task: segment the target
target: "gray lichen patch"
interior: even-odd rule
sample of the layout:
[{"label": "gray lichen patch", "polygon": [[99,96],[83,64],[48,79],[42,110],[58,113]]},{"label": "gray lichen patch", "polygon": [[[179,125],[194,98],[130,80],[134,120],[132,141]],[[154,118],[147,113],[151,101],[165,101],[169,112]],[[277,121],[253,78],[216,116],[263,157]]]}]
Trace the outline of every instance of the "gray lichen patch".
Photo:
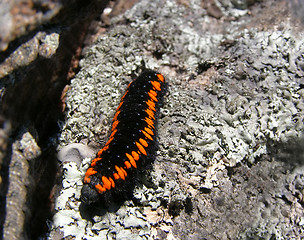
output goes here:
[{"label": "gray lichen patch", "polygon": [[[245,16],[238,21],[239,16],[225,21],[225,30],[220,31],[222,23],[216,22],[216,32],[206,32],[209,18],[196,1],[189,1],[189,5],[180,5],[173,1],[141,1],[130,10],[113,20],[113,26],[87,52],[81,63],[82,69],[73,80],[67,98],[67,120],[63,123],[60,147],[86,139],[102,143],[106,138],[113,115],[132,73],[138,73],[143,61],[147,67],[157,70],[164,74],[168,83],[168,90],[160,114],[158,136],[159,147],[152,170],[140,180],[143,184],[136,187],[133,194],[136,204],[131,200],[127,201],[116,211],[97,210],[93,223],[79,217],[79,192],[86,165],[78,167],[76,163],[65,163],[65,174],[62,191],[57,201],[54,229],[60,229],[65,236],[90,239],[108,238],[125,239],[203,239],[267,239],[300,238],[304,231],[302,187],[303,167],[302,133],[304,129],[303,122],[303,75],[304,45],[302,33],[294,34],[286,21],[280,31],[271,29],[260,31],[245,28],[251,17]],[[225,16],[232,16],[233,12],[228,4],[227,11],[232,11]],[[67,180],[70,173],[74,180]]]}]

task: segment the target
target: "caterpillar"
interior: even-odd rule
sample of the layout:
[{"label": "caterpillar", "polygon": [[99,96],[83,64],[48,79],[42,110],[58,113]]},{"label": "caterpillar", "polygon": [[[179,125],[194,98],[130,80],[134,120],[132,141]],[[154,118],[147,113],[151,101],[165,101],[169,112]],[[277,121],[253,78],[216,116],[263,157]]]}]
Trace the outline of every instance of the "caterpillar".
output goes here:
[{"label": "caterpillar", "polygon": [[99,200],[102,196],[115,191],[131,180],[134,173],[143,167],[145,160],[149,157],[155,141],[157,114],[165,89],[165,79],[163,75],[157,72],[150,70],[146,70],[136,79],[129,84],[126,91],[122,97],[112,121],[110,136],[104,147],[98,152],[96,156],[91,162],[89,167],[86,172],[83,180],[84,184],[81,191],[81,201],[86,204],[90,204]]}]

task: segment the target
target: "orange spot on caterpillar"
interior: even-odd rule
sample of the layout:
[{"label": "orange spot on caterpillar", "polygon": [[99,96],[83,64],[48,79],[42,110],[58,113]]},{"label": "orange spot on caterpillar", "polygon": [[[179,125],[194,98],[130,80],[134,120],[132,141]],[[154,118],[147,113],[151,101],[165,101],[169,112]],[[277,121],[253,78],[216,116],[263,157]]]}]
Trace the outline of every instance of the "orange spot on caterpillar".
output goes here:
[{"label": "orange spot on caterpillar", "polygon": [[128,158],[131,164],[134,168],[138,168],[137,167],[136,163],[134,159],[130,154],[126,153],[126,155]]},{"label": "orange spot on caterpillar", "polygon": [[95,174],[96,172],[97,174],[97,171],[90,167],[91,168],[88,168],[85,174],[86,177],[88,177]]},{"label": "orange spot on caterpillar", "polygon": [[127,86],[128,89],[132,83],[131,81]]},{"label": "orange spot on caterpillar", "polygon": [[140,143],[136,142],[135,142],[139,150],[142,154],[147,155],[146,151],[142,145]]},{"label": "orange spot on caterpillar", "polygon": [[165,79],[164,78],[162,74],[157,74],[158,79],[162,82],[164,82]]},{"label": "orange spot on caterpillar", "polygon": [[161,91],[161,87],[159,86],[161,86],[159,82],[155,81],[151,81],[151,83],[153,86],[157,91]]},{"label": "orange spot on caterpillar", "polygon": [[92,179],[86,176],[84,178],[84,183],[90,183],[91,180]]},{"label": "orange spot on caterpillar", "polygon": [[120,178],[118,174],[117,173],[113,173],[113,176],[115,180],[118,180]]},{"label": "orange spot on caterpillar", "polygon": [[106,191],[106,187],[105,189],[102,185],[101,187],[101,184],[97,184],[96,186],[95,184],[95,187],[99,193],[104,193],[102,192]]},{"label": "orange spot on caterpillar", "polygon": [[103,176],[102,177],[103,187],[107,189],[108,190],[112,189],[111,188],[111,183],[109,179],[107,177]]},{"label": "orange spot on caterpillar", "polygon": [[116,135],[117,129],[116,129],[111,133],[110,138],[113,137],[114,137],[115,133]]},{"label": "orange spot on caterpillar", "polygon": [[111,128],[112,131],[115,130],[119,122],[118,120],[115,120],[112,125],[112,130]]},{"label": "orange spot on caterpillar", "polygon": [[115,137],[111,137],[111,139],[110,137],[105,146],[108,146],[114,138]]},{"label": "orange spot on caterpillar", "polygon": [[113,119],[113,121],[116,121],[118,116],[120,113],[120,111],[117,111],[114,116]]},{"label": "orange spot on caterpillar", "polygon": [[157,96],[157,92],[153,90],[150,90],[149,93],[150,93],[154,96],[156,97]]},{"label": "orange spot on caterpillar", "polygon": [[123,103],[123,101],[121,102],[120,103],[116,110],[117,112],[119,110]]},{"label": "orange spot on caterpillar", "polygon": [[110,146],[106,145],[96,154],[99,156],[103,153],[102,152],[106,151],[109,147]]},{"label": "orange spot on caterpillar", "polygon": [[137,168],[137,165],[134,159],[132,160],[130,160],[130,162],[134,168]]},{"label": "orange spot on caterpillar", "polygon": [[146,102],[147,106],[148,104],[149,109],[154,110],[152,111],[156,111],[155,108],[155,103],[150,100],[149,100],[147,101]]},{"label": "orange spot on caterpillar", "polygon": [[121,169],[125,176],[126,177],[127,176],[127,172],[121,167],[120,169]]},{"label": "orange spot on caterpillar", "polygon": [[[125,94],[122,96],[121,101],[122,103],[123,101],[123,100],[127,94],[128,92],[128,90],[126,90]],[[128,88],[129,88],[132,82],[130,82],[127,87]]]},{"label": "orange spot on caterpillar", "polygon": [[158,101],[155,95],[152,93],[150,92],[153,91],[155,94],[156,92],[152,90],[150,90],[148,93],[149,97],[155,102],[157,102]]},{"label": "orange spot on caterpillar", "polygon": [[149,128],[145,127],[144,129],[148,134],[153,135],[154,135],[154,132]]},{"label": "orange spot on caterpillar", "polygon": [[113,179],[110,177],[109,176],[109,180],[111,183],[112,188],[116,187],[115,186],[115,183]]},{"label": "orange spot on caterpillar", "polygon": [[125,171],[121,168],[116,165],[115,164],[115,168],[119,176],[119,178],[122,178],[120,179],[125,180],[125,174],[124,173]]},{"label": "orange spot on caterpillar", "polygon": [[91,167],[95,167],[97,162],[101,160],[101,159],[102,158],[98,157],[94,159],[93,159],[91,163]]},{"label": "orange spot on caterpillar", "polygon": [[145,139],[140,138],[139,141],[144,147],[148,147],[148,145],[147,141],[143,140]]},{"label": "orange spot on caterpillar", "polygon": [[147,138],[152,141],[154,139],[150,136],[152,135],[149,135],[146,131],[142,130],[141,131],[145,136]]},{"label": "orange spot on caterpillar", "polygon": [[127,169],[131,168],[131,165],[129,161],[125,161],[124,163]]},{"label": "orange spot on caterpillar", "polygon": [[145,111],[151,119],[155,120],[154,113],[154,112],[149,109],[146,109]]},{"label": "orange spot on caterpillar", "polygon": [[117,129],[115,129],[111,134],[108,141],[107,142],[105,146],[108,146],[111,142],[112,140],[113,142],[114,137],[115,133],[116,135]]},{"label": "orange spot on caterpillar", "polygon": [[128,153],[126,153],[127,158],[130,160],[132,160],[133,159],[134,161],[133,157]]},{"label": "orange spot on caterpillar", "polygon": [[96,169],[95,171],[94,168],[90,167],[91,168],[88,168],[85,174],[84,181],[85,183],[89,183],[91,180],[90,176],[95,174],[96,173],[97,173]]},{"label": "orange spot on caterpillar", "polygon": [[154,124],[153,120],[150,119],[146,117],[145,119],[144,119],[147,124],[152,128],[154,128]]},{"label": "orange spot on caterpillar", "polygon": [[139,158],[138,152],[137,154],[135,151],[132,151],[132,154],[133,158],[137,161]]},{"label": "orange spot on caterpillar", "polygon": [[149,100],[148,100],[153,107],[155,107],[155,103],[153,101]]}]

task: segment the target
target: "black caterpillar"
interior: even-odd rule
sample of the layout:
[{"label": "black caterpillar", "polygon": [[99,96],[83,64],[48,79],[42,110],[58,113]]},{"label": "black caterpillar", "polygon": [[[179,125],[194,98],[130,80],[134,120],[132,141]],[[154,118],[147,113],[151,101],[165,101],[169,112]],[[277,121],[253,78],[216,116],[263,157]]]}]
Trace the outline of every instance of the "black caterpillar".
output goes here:
[{"label": "black caterpillar", "polygon": [[144,72],[135,80],[129,84],[125,93],[122,97],[113,119],[110,137],[104,147],[98,152],[96,157],[92,161],[86,172],[84,179],[84,185],[81,192],[81,201],[88,204],[95,202],[103,195],[123,185],[122,183],[131,177],[135,171],[144,165],[144,161],[149,153],[155,141],[156,115],[165,90],[165,80],[162,74],[149,70]]}]

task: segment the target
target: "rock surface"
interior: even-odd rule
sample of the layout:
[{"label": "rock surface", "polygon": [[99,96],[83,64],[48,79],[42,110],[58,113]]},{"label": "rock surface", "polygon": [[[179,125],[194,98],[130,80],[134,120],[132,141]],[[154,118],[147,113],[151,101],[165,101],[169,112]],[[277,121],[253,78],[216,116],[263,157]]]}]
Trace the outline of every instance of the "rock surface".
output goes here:
[{"label": "rock surface", "polygon": [[[34,239],[47,231],[48,223],[52,218],[52,210],[53,189],[57,172],[56,145],[56,135],[58,131],[58,120],[63,116],[65,93],[68,89],[67,85],[77,70],[82,46],[91,23],[97,16],[101,14],[106,5],[107,1],[90,2],[78,1],[64,1],[60,8],[60,12],[53,17],[53,12],[47,7],[56,5],[54,1],[1,1],[0,19],[8,15],[21,21],[13,26],[2,24],[1,28],[10,28],[8,32],[1,31],[0,45],[9,44],[8,48],[0,53],[0,95],[1,99],[0,112],[1,125],[0,158],[0,235],[5,239]],[[41,21],[42,10],[48,17]],[[23,142],[23,136],[32,140]],[[4,9],[16,9],[13,11],[1,11]],[[24,153],[25,149],[30,149],[30,152]],[[2,38],[5,33],[8,38]],[[33,11],[28,9],[33,7]]]},{"label": "rock surface", "polygon": [[32,31],[40,25],[51,20],[55,16],[56,16],[63,7],[61,1],[48,1],[40,0],[36,1],[28,0],[15,0],[9,1],[5,0],[0,2],[0,22],[2,23],[0,29],[0,51],[5,51],[8,47],[9,43],[19,37]]},{"label": "rock surface", "polygon": [[148,68],[156,69],[166,76],[169,85],[164,105],[160,113],[159,130],[159,148],[151,173],[134,191],[135,201],[128,201],[120,207],[113,205],[111,210],[95,206],[92,221],[85,220],[81,215],[79,197],[82,184],[81,180],[89,160],[84,161],[80,168],[73,161],[64,165],[64,184],[55,205],[56,214],[51,235],[61,234],[66,237],[93,239],[284,239],[299,239],[304,236],[303,219],[303,149],[303,67],[304,45],[302,32],[297,31],[291,18],[287,17],[288,9],[285,1],[208,1],[207,8],[198,1],[148,1],[142,0],[123,15],[112,19],[109,31],[103,35],[87,50],[85,58],[81,62],[81,70],[72,81],[67,97],[67,120],[63,123],[60,140],[60,147],[84,139],[105,141],[110,122],[120,98],[131,79],[130,74],[138,73],[143,61]]},{"label": "rock surface", "polygon": [[[302,1],[266,0],[262,1],[246,0],[202,0],[155,1],[141,0],[124,13],[106,20],[108,29],[100,31],[94,44],[86,45],[83,58],[80,62],[80,70],[64,91],[65,119],[56,118],[60,127],[57,137],[45,140],[48,144],[58,148],[63,177],[58,179],[59,189],[54,198],[54,217],[48,222],[49,230],[42,237],[52,239],[271,239],[300,239],[304,237],[303,197],[304,175],[304,153],[303,148],[304,112],[304,34],[300,10],[304,8]],[[94,153],[106,141],[113,115],[121,97],[132,76],[140,73],[144,63],[146,67],[162,72],[168,83],[168,90],[160,114],[158,136],[159,147],[151,171],[140,179],[133,193],[134,197],[119,206],[114,203],[107,208],[98,205],[85,210],[79,200],[83,176]],[[45,154],[45,148],[39,148],[38,137],[23,133],[18,141],[12,141],[11,165],[15,162],[16,156],[25,156],[24,164],[32,157],[26,154],[25,142],[33,144],[36,155]],[[41,34],[35,42],[39,43],[43,39],[57,39],[48,34]],[[23,167],[20,173],[24,172],[26,180],[28,167]],[[21,205],[29,204],[20,197]],[[45,108],[36,115],[47,112]],[[39,45],[33,44],[39,53]],[[0,73],[8,74],[1,68]],[[38,136],[43,132],[38,128]],[[30,122],[34,118],[25,118]],[[3,93],[9,90],[2,88]]]}]

